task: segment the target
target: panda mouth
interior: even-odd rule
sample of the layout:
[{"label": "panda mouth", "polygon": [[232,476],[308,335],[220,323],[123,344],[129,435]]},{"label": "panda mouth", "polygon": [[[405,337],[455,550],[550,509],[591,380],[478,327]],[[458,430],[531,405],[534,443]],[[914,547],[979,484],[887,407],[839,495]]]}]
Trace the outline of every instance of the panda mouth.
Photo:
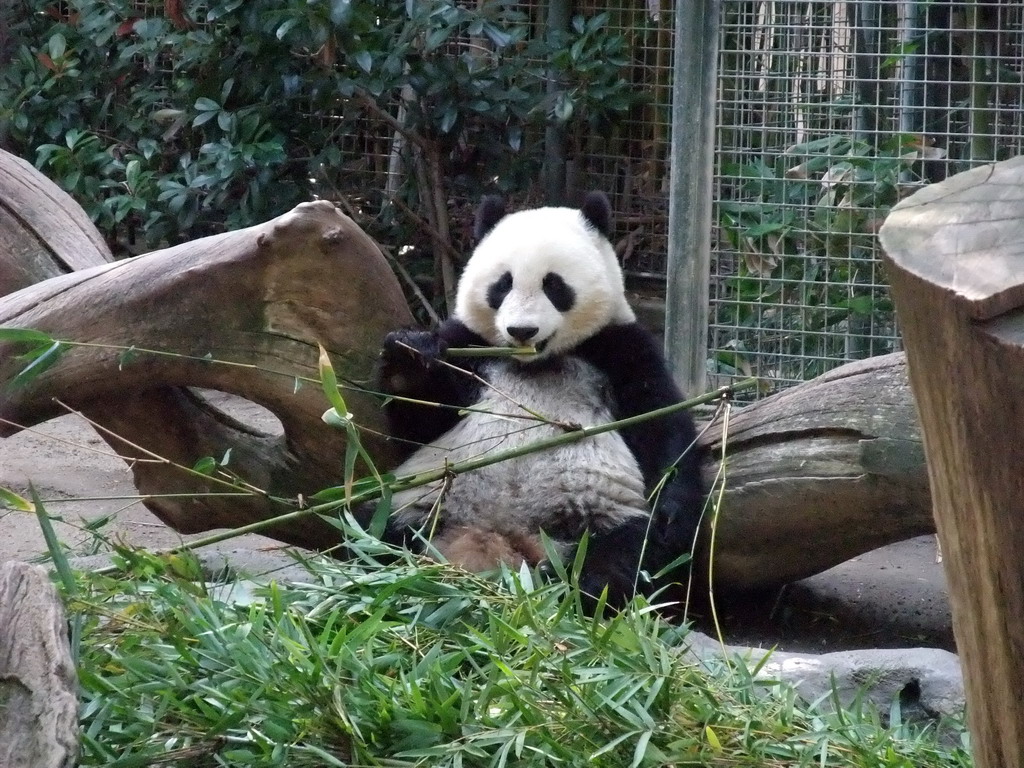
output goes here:
[{"label": "panda mouth", "polygon": [[[518,344],[514,343],[509,345],[510,349],[515,350],[523,349],[522,353],[516,352],[514,353],[517,358],[521,357],[522,361],[527,362],[543,353],[551,341],[551,337],[531,344]],[[528,352],[525,350],[533,350]]]}]

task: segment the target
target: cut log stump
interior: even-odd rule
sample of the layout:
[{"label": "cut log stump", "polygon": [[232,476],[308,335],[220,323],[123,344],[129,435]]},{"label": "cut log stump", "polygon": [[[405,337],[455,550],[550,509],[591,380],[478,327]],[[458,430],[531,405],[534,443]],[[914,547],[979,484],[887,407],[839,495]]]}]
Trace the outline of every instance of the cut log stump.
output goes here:
[{"label": "cut log stump", "polygon": [[67,636],[67,627],[61,603],[43,568],[13,561],[0,565],[0,765],[4,768],[69,768],[75,764],[78,740],[77,679]]},{"label": "cut log stump", "polygon": [[1024,157],[966,172],[910,196],[894,209],[880,232],[907,353],[910,378],[920,415],[937,524],[951,596],[955,637],[964,667],[973,749],[977,768],[1003,768],[1024,764],[1024,435]]}]

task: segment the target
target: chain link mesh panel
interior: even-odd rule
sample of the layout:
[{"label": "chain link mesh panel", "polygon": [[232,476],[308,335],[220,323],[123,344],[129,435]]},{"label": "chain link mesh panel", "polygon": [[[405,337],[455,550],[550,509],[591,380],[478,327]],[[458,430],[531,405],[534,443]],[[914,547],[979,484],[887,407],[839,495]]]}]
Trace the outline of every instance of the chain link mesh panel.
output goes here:
[{"label": "chain link mesh panel", "polygon": [[899,350],[899,333],[878,255],[877,230],[891,206],[920,187],[969,167],[1021,153],[1023,5],[1013,2],[805,2],[723,2],[720,38],[712,303],[709,367],[714,385],[751,373],[764,378],[763,394],[818,375],[843,362]]},{"label": "chain link mesh panel", "polygon": [[[877,230],[891,206],[919,187],[975,165],[1020,154],[1024,138],[1024,4],[1014,1],[958,3],[940,1],[722,0],[719,40],[713,238],[708,368],[712,386],[754,374],[764,379],[761,395],[816,376],[844,362],[900,349],[899,332],[878,257]],[[604,27],[625,37],[623,74],[639,98],[625,115],[576,127],[567,138],[567,187],[572,194],[596,187],[608,191],[617,214],[616,246],[640,305],[661,303],[666,265],[673,26],[671,8],[662,0],[611,7],[599,0],[575,2],[571,15],[585,21],[606,14]],[[371,215],[410,180],[404,139],[388,122],[354,102],[342,102],[343,115],[304,114],[303,118],[336,122],[339,172],[317,190],[324,196],[342,199]],[[528,16],[533,35],[545,35],[545,2],[532,0],[515,5]],[[163,14],[164,6],[151,0],[138,0],[141,17]],[[523,203],[541,204],[544,195],[537,189],[526,191]],[[388,113],[401,119],[398,98]],[[473,41],[454,40],[452,53]]]}]

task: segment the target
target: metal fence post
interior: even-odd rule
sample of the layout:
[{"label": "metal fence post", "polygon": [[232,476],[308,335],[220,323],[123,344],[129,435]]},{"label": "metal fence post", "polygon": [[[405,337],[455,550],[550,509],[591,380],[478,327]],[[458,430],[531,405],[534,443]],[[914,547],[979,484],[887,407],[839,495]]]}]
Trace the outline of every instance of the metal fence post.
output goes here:
[{"label": "metal fence post", "polygon": [[705,390],[709,318],[709,296],[716,77],[721,0],[681,0],[676,5],[672,113],[667,292],[665,343],[666,356],[676,381],[685,392],[694,394]]},{"label": "metal fence post", "polygon": [[[554,206],[566,205],[566,186],[567,139],[565,127],[550,119],[545,131],[544,146],[543,180],[546,204]],[[546,12],[544,36],[549,44],[557,40],[568,31],[572,14],[572,0],[547,0],[545,7]],[[547,92],[553,104],[559,93],[566,86],[553,68],[548,71]]]}]

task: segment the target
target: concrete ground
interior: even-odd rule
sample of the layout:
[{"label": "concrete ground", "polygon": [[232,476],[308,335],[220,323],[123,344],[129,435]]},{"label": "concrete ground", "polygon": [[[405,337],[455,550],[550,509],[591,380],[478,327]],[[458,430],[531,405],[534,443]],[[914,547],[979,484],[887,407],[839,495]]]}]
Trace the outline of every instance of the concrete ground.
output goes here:
[{"label": "concrete ground", "polygon": [[[817,576],[788,586],[780,592],[739,601],[718,601],[719,621],[730,644],[778,646],[782,650],[821,652],[855,648],[937,647],[955,651],[942,564],[937,563],[935,537],[927,536],[895,544],[861,556]],[[162,524],[137,501],[128,468],[78,417],[66,416],[0,441],[0,486],[25,494],[31,481],[51,512],[64,520],[55,526],[61,539],[74,550],[87,552],[91,535],[84,526],[105,517],[109,519],[99,527],[100,534],[150,548],[171,547],[186,539]],[[8,559],[33,559],[46,548],[34,515],[0,509],[0,563]],[[229,546],[263,550],[282,547],[279,543],[256,535],[233,540]]]}]

